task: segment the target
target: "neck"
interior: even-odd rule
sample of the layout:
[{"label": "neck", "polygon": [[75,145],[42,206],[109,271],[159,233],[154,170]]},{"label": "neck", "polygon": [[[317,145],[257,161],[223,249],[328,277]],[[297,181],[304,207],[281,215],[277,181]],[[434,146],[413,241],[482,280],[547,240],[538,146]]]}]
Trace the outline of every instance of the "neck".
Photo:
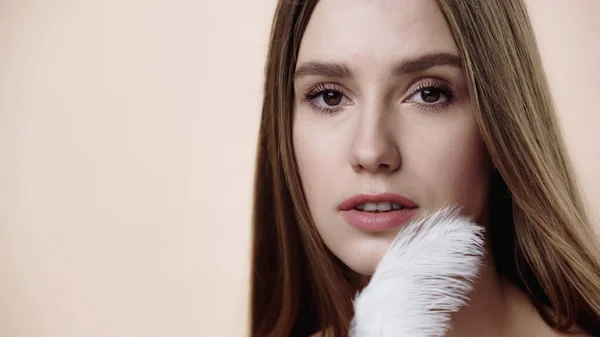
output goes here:
[{"label": "neck", "polygon": [[498,275],[496,271],[490,253],[482,267],[479,278],[475,282],[473,291],[470,295],[470,300],[466,306],[452,316],[452,329],[447,333],[447,337],[468,336],[490,337],[503,336],[559,336],[556,331],[552,330],[544,321],[529,298],[511,281]]},{"label": "neck", "polygon": [[480,275],[474,285],[474,289],[469,296],[470,300],[467,305],[452,316],[452,329],[448,332],[447,336],[464,336],[468,335],[477,336],[503,336],[508,322],[509,310],[511,299],[507,298],[505,288],[506,282],[501,279],[496,272],[490,254],[481,268]]}]

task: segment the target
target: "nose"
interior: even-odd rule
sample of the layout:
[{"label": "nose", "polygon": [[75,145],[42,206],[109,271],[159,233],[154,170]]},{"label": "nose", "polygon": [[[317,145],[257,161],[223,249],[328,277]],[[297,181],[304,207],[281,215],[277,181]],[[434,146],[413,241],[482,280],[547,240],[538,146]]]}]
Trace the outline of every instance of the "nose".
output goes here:
[{"label": "nose", "polygon": [[350,156],[350,164],[357,173],[366,171],[373,173],[391,173],[396,171],[400,168],[401,162],[401,157],[398,145],[394,137],[392,125],[383,118],[379,118],[376,120],[366,121],[363,119],[361,124],[357,128],[353,140]]}]

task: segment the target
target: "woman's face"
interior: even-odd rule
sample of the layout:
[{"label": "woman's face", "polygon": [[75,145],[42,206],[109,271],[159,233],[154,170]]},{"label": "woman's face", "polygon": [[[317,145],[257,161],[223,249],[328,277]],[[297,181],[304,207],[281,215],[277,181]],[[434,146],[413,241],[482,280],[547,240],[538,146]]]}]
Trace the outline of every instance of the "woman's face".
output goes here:
[{"label": "woman's face", "polygon": [[433,0],[321,0],[315,8],[301,43],[294,80],[295,95],[293,133],[294,149],[309,208],[317,229],[328,248],[353,270],[366,275],[372,274],[380,259],[400,228],[409,220],[449,203],[463,207],[463,213],[481,221],[485,211],[490,169],[485,148],[481,140],[458,59],[458,51],[442,13]]}]

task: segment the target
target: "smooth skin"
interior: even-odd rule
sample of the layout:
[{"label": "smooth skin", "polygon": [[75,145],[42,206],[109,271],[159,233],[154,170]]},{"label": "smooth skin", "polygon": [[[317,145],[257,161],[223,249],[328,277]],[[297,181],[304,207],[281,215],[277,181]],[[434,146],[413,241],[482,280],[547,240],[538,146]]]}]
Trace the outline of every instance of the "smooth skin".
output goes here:
[{"label": "smooth skin", "polygon": [[[409,198],[419,204],[419,213],[432,211],[448,203],[464,207],[462,212],[486,226],[488,183],[494,169],[480,137],[462,70],[457,62],[458,50],[441,11],[433,0],[322,0],[317,4],[301,42],[294,82],[295,99],[294,106],[293,141],[295,153],[308,205],[317,229],[325,244],[341,261],[360,274],[370,276],[399,229],[380,232],[367,232],[351,227],[340,215],[337,208],[340,203],[355,194],[394,192]],[[546,325],[524,294],[510,283],[497,277],[489,260],[488,267],[484,268],[468,305],[453,317],[453,329],[447,336],[564,336]]]}]

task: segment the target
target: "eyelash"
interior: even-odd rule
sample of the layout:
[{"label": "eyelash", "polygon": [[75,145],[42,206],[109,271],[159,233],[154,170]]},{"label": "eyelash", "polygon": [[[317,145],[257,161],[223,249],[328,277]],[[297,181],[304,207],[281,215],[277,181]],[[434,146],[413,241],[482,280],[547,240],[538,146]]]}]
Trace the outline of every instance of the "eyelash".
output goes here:
[{"label": "eyelash", "polygon": [[441,95],[445,96],[445,101],[438,103],[429,104],[415,103],[419,108],[427,110],[436,110],[441,109],[451,104],[455,101],[456,97],[455,93],[452,89],[447,83],[437,80],[428,79],[425,81],[420,83],[412,92],[409,96],[409,98],[413,97],[416,94],[425,90],[430,90],[439,91]]},{"label": "eyelash", "polygon": [[[437,110],[447,106],[455,101],[455,94],[448,84],[439,81],[428,79],[428,80],[421,82],[417,87],[413,89],[409,97],[410,98],[416,94],[425,90],[439,91],[445,98],[445,102],[431,104],[413,103],[420,108],[426,110]],[[346,92],[339,84],[320,83],[319,84],[311,88],[303,97],[302,101],[308,103],[310,108],[317,112],[328,114],[332,114],[343,109],[343,106],[339,106],[331,108],[323,107],[315,104],[314,100],[326,92],[332,92],[342,95],[342,99],[348,99]]]},{"label": "eyelash", "polygon": [[325,108],[315,104],[314,100],[321,95],[327,92],[333,92],[342,95],[342,99],[346,98],[347,100],[347,95],[344,89],[340,85],[334,84],[319,83],[319,84],[313,87],[304,95],[303,102],[307,102],[309,104],[310,108],[317,112],[328,114],[332,114],[339,111],[343,109],[343,106],[336,107],[332,108]]}]

